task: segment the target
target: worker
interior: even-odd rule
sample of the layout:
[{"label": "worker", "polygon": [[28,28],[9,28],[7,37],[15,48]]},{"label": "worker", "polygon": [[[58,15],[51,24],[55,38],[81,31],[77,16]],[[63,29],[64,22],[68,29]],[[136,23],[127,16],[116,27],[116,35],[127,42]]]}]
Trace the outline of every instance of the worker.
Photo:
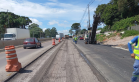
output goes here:
[{"label": "worker", "polygon": [[73,37],[73,43],[74,41],[74,35]]},{"label": "worker", "polygon": [[[134,64],[133,66],[134,70],[132,74],[131,82],[138,82],[137,79],[139,75],[139,36],[134,37],[131,41],[128,42],[128,46],[131,56],[131,57],[135,59]],[[135,43],[134,52],[132,49],[132,44]]]},{"label": "worker", "polygon": [[74,37],[75,44],[77,44],[77,40],[78,40],[77,36]]}]

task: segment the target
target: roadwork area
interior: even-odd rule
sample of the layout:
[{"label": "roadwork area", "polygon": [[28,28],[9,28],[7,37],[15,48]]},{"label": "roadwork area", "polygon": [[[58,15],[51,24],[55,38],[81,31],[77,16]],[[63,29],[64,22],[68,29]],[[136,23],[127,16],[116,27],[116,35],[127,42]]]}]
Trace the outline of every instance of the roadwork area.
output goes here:
[{"label": "roadwork area", "polygon": [[61,47],[54,60],[49,68],[45,73],[41,79],[40,82],[99,82],[97,78],[93,73],[93,72],[85,61],[81,56],[75,47],[70,40],[66,40],[62,47]]}]

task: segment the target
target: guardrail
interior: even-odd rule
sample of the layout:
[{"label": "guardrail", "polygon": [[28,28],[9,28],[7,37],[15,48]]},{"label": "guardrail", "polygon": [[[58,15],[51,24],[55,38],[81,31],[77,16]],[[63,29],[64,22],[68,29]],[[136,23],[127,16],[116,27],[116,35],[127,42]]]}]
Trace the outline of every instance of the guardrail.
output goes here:
[{"label": "guardrail", "polygon": [[[10,40],[4,41],[0,41],[0,48],[4,48],[5,46],[14,45],[14,46],[23,45],[24,39],[18,39],[16,40]],[[51,40],[51,38],[44,38],[42,39],[37,39],[40,40],[42,43],[44,41]]]}]

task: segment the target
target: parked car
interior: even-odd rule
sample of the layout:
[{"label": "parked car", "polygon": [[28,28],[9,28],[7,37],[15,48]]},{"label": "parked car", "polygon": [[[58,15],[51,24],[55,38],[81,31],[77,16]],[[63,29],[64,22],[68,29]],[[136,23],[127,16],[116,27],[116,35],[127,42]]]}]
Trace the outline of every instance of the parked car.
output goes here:
[{"label": "parked car", "polygon": [[82,40],[85,38],[81,37],[78,39]]},{"label": "parked car", "polygon": [[23,48],[26,49],[26,47],[33,47],[38,48],[38,46],[41,47],[41,42],[36,38],[28,38],[24,40],[23,44]]}]

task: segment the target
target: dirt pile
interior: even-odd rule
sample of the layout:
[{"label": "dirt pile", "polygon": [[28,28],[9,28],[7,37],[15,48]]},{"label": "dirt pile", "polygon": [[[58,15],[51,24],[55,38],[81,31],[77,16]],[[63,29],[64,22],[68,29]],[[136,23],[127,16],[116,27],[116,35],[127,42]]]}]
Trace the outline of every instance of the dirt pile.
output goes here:
[{"label": "dirt pile", "polygon": [[132,36],[121,39],[121,37],[118,33],[117,35],[108,39],[104,39],[106,40],[102,43],[105,45],[111,45],[121,47],[127,46],[128,42],[134,38],[136,36]]}]

